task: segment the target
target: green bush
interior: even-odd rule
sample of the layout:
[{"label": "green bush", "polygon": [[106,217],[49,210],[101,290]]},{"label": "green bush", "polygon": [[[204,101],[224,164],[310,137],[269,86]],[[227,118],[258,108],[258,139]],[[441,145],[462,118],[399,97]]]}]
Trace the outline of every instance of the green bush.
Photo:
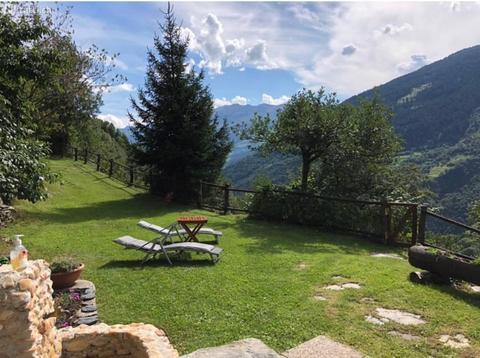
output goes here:
[{"label": "green bush", "polygon": [[56,273],[69,272],[73,271],[78,268],[81,264],[82,263],[77,260],[69,257],[64,257],[66,258],[60,258],[53,261],[50,266],[51,270],[52,273]]}]

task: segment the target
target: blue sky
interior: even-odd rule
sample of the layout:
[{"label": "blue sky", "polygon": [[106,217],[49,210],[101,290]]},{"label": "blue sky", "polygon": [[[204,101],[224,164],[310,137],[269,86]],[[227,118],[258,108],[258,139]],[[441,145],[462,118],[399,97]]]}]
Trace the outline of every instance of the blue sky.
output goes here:
[{"label": "blue sky", "polygon": [[[174,6],[177,19],[182,22],[182,31],[191,38],[190,60],[197,68],[203,67],[207,73],[206,80],[215,99],[216,106],[231,104],[283,103],[294,93],[303,87],[316,89],[322,86],[337,93],[343,99],[412,71],[461,49],[480,43],[480,34],[477,23],[480,16],[480,3],[417,3],[413,2],[393,3],[364,2],[332,3],[214,2],[175,2]],[[147,47],[152,47],[154,35],[162,18],[161,11],[167,7],[165,2],[94,2],[76,3],[63,4],[72,7],[76,42],[84,49],[93,43],[113,53],[120,52],[117,71],[127,77],[127,82],[105,94],[100,117],[122,127],[129,124],[125,114],[129,107],[129,99],[144,82]]]}]

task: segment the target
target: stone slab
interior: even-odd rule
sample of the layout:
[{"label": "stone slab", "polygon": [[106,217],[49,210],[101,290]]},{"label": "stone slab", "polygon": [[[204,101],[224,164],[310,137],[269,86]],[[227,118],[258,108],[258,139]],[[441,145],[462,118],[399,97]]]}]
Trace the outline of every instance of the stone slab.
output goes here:
[{"label": "stone slab", "polygon": [[281,358],[281,356],[265,344],[260,340],[253,338],[249,338],[233,342],[229,344],[217,347],[203,348],[183,356],[180,358]]},{"label": "stone slab", "polygon": [[318,336],[295,347],[281,354],[285,357],[290,358],[358,358],[364,357],[361,353],[346,345],[336,342],[325,336]]},{"label": "stone slab", "polygon": [[407,333],[403,333],[395,331],[389,331],[388,334],[392,336],[398,337],[405,340],[410,341],[416,341],[421,339],[421,337]]}]

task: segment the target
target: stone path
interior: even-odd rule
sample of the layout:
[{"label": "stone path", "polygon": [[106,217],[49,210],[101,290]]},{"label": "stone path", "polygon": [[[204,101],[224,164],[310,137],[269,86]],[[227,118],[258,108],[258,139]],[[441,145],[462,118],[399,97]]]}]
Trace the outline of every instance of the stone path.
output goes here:
[{"label": "stone path", "polygon": [[253,338],[248,338],[242,340],[233,342],[222,346],[206,348],[203,348],[188,354],[180,357],[181,358],[281,358],[281,356],[261,341],[261,340]]},{"label": "stone path", "polygon": [[404,258],[397,254],[381,253],[375,253],[370,255],[373,257],[380,258],[390,258],[404,260]]},{"label": "stone path", "polygon": [[347,289],[360,289],[361,287],[359,284],[355,283],[345,283],[343,284],[338,284],[330,285],[323,287],[324,289],[337,291]]},{"label": "stone path", "polygon": [[403,333],[395,331],[389,331],[388,334],[392,336],[398,337],[408,341],[416,341],[421,339],[422,337],[414,335],[407,333]]},{"label": "stone path", "polygon": [[469,341],[465,336],[461,334],[458,334],[454,336],[453,337],[449,335],[441,335],[439,339],[440,342],[445,346],[457,349],[461,349],[470,347],[470,345]]},{"label": "stone path", "polygon": [[361,358],[363,355],[349,346],[336,342],[325,336],[318,336],[298,346],[286,351],[282,355],[288,358]]},{"label": "stone path", "polygon": [[370,315],[366,316],[365,319],[368,322],[379,325],[392,321],[404,325],[418,325],[427,323],[420,316],[415,314],[394,309],[376,308],[375,313],[377,317]]}]

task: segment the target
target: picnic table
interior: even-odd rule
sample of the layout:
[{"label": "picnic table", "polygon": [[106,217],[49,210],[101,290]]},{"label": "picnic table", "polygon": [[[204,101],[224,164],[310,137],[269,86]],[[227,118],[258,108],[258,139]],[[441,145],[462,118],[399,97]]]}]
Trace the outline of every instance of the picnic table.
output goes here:
[{"label": "picnic table", "polygon": [[208,217],[204,216],[186,216],[177,218],[177,223],[181,225],[186,232],[188,236],[186,241],[193,241],[198,242],[196,235],[200,230],[208,221]]}]

